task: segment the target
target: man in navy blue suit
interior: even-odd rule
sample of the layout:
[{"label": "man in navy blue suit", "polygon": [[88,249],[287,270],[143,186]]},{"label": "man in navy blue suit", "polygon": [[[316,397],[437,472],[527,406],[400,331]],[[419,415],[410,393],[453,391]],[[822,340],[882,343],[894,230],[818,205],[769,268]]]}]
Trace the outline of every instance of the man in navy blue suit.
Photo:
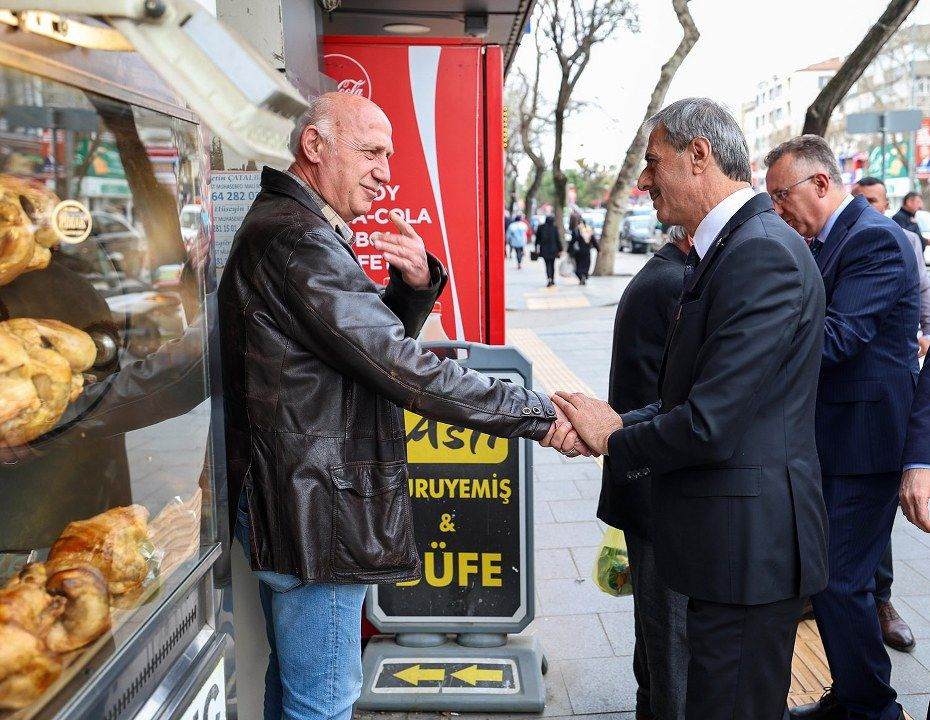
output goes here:
[{"label": "man in navy blue suit", "polygon": [[824,720],[896,720],[904,716],[890,682],[891,663],[883,644],[874,595],[874,574],[889,539],[897,506],[905,438],[918,370],[919,282],[915,255],[899,226],[870,207],[864,196],[854,198],[845,191],[833,152],[820,136],[806,135],[784,142],[767,155],[767,188],[781,217],[807,239],[823,276],[827,301],[824,342],[815,427],[829,522],[829,582],[826,589],[811,598],[833,677],[833,686],[819,702],[793,709],[790,717]]}]

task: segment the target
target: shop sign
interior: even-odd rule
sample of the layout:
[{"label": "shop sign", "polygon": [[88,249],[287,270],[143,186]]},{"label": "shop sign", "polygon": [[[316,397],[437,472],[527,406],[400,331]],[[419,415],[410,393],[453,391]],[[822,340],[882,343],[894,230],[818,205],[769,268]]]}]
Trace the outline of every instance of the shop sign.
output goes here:
[{"label": "shop sign", "polygon": [[247,212],[260,191],[260,172],[213,171],[210,178],[210,190],[213,218],[213,232],[215,259],[217,272],[225,266],[235,234],[238,230]]},{"label": "shop sign", "polygon": [[[906,142],[898,143],[889,143],[885,145],[885,169],[884,178],[904,178],[908,176],[908,160],[912,155],[910,139]],[[881,176],[881,145],[870,148],[869,155],[869,174],[875,176]]]},{"label": "shop sign", "polygon": [[439,299],[443,310],[441,320],[446,336],[455,340],[480,341],[485,339],[486,272],[484,190],[483,108],[481,86],[482,48],[473,46],[373,45],[362,42],[324,41],[324,72],[336,81],[339,91],[369,98],[381,107],[392,124],[395,155],[390,162],[391,180],[380,188],[370,211],[350,223],[355,237],[354,249],[364,270],[376,284],[385,284],[388,278],[388,264],[368,239],[373,232],[395,231],[388,211],[399,210],[425,243],[427,250],[441,260],[449,275],[449,283]]},{"label": "shop sign", "polygon": [[220,657],[220,660],[193,700],[184,711],[176,720],[226,720],[225,669],[224,659]]},{"label": "shop sign", "polygon": [[930,179],[930,117],[923,117],[921,126],[916,132],[916,176],[920,179]]},{"label": "shop sign", "polygon": [[[524,477],[526,442],[518,438],[500,438],[405,412],[409,476],[408,491],[412,501],[415,535],[422,564],[422,577],[415,581],[372,587],[369,608],[371,618],[380,629],[448,628],[478,625],[503,631],[519,631],[522,621],[529,613],[527,602],[529,570],[527,565],[525,540],[527,513]],[[483,372],[506,382],[523,384],[523,378],[514,371]]]},{"label": "shop sign", "polygon": [[[80,168],[86,165],[85,177],[112,178],[125,179],[125,174],[121,157],[116,147],[107,143],[97,143],[92,146],[91,141],[84,139],[79,142],[75,148],[74,163],[74,168]],[[91,160],[87,161],[88,152],[91,152]]]},{"label": "shop sign", "polygon": [[62,242],[70,244],[77,244],[86,240],[92,229],[92,217],[88,209],[78,201],[72,200],[66,200],[61,202],[53,209],[51,219],[51,226]]},{"label": "shop sign", "polygon": [[515,661],[509,659],[472,657],[466,658],[448,658],[426,657],[421,658],[385,657],[379,664],[370,691],[375,694],[406,693],[437,694],[443,693],[470,694],[515,694],[520,692],[520,680]]}]

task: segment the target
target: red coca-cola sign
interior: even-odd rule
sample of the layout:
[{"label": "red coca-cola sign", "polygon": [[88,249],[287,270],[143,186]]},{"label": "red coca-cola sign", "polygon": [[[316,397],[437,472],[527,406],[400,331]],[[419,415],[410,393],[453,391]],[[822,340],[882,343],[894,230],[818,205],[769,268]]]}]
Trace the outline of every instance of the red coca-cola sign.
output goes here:
[{"label": "red coca-cola sign", "polygon": [[357,60],[344,54],[333,53],[323,56],[327,74],[337,82],[337,91],[372,99],[372,87],[370,75],[366,70]]}]

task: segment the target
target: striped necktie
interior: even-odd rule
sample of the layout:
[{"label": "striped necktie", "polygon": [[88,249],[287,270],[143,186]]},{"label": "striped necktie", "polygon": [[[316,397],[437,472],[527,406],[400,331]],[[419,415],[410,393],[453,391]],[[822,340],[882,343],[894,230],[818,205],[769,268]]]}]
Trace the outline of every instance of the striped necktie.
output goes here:
[{"label": "striped necktie", "polygon": [[815,236],[811,241],[810,246],[810,250],[815,260],[817,259],[820,253],[824,243]]}]

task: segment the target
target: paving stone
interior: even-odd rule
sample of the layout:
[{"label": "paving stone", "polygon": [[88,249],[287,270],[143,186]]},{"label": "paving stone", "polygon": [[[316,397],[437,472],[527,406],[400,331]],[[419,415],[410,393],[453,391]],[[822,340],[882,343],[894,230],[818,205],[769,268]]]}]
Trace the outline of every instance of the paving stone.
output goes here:
[{"label": "paving stone", "polygon": [[555,522],[555,518],[552,513],[547,501],[539,499],[540,498],[534,496],[534,524],[539,523],[551,523]]},{"label": "paving stone", "polygon": [[900,560],[924,562],[930,568],[930,547],[920,542],[912,536],[902,533],[897,533],[892,539],[893,556],[895,560]]},{"label": "paving stone", "polygon": [[561,667],[574,715],[599,713],[634,712],[635,708],[636,683],[627,658],[598,658],[596,659],[568,660],[562,662]]},{"label": "paving stone", "polygon": [[553,548],[535,552],[534,574],[537,581],[541,580],[577,577],[577,570],[570,551],[566,549]]},{"label": "paving stone", "polygon": [[571,552],[577,571],[579,577],[589,578],[592,577],[594,560],[599,549],[599,545],[595,546],[591,546],[571,548]]},{"label": "paving stone", "polygon": [[570,479],[564,478],[560,480],[556,479],[550,480],[538,480],[534,483],[532,488],[534,500],[551,501],[558,501],[580,499],[581,495],[575,485]]},{"label": "paving stone", "polygon": [[913,720],[924,720],[928,715],[928,705],[930,705],[930,694],[908,694],[906,695],[899,695],[898,700]]},{"label": "paving stone", "polygon": [[589,521],[596,519],[597,499],[587,498],[578,500],[566,500],[559,502],[553,502],[550,509],[552,514],[557,522]]},{"label": "paving stone", "polygon": [[913,655],[889,651],[889,655],[893,655],[891,682],[896,691],[900,693],[922,693],[930,689],[930,671],[919,662]]},{"label": "paving stone", "polygon": [[[618,656],[632,656],[634,652],[635,640],[635,634],[632,604],[627,597],[616,598],[618,609],[621,604],[630,607],[625,611],[601,613],[600,617],[601,623],[607,635],[613,649],[613,653]],[[632,665],[628,671],[632,674]]]},{"label": "paving stone", "polygon": [[585,615],[537,617],[523,633],[537,636],[548,660],[561,660],[602,657],[613,657],[614,651],[597,615]]},{"label": "paving stone", "polygon": [[586,522],[552,523],[535,524],[535,535],[534,540],[536,549],[561,548],[569,548],[574,546],[599,544],[603,535],[596,522],[592,521]]},{"label": "paving stone", "polygon": [[578,489],[579,493],[582,498],[599,499],[602,483],[600,477],[598,479],[578,479],[574,480],[574,484]]},{"label": "paving stone", "polygon": [[559,482],[570,486],[575,479],[586,479],[586,475],[577,467],[569,465],[545,465],[534,468],[534,474],[537,484],[541,482]]},{"label": "paving stone", "polygon": [[618,599],[600,591],[589,578],[579,578],[575,579],[555,579],[536,582],[540,601],[538,612],[539,616],[578,615],[589,613],[610,612],[618,609],[617,603]]},{"label": "paving stone", "polygon": [[907,561],[894,558],[894,579],[892,587],[892,598],[927,594],[930,589],[930,579],[921,573],[919,569]]}]

